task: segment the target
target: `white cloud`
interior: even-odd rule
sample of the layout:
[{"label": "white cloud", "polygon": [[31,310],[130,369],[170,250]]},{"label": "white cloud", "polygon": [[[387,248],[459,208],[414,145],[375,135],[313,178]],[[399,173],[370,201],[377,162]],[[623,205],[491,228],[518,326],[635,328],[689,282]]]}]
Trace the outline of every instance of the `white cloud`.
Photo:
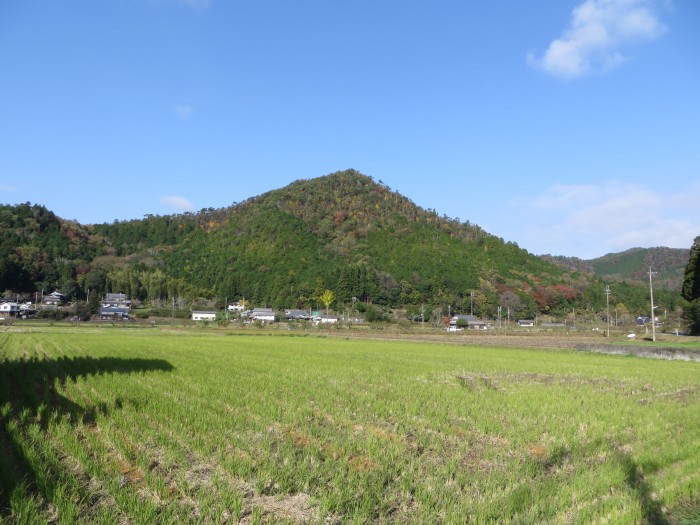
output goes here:
[{"label": "white cloud", "polygon": [[12,192],[16,191],[16,188],[10,185],[0,183],[0,191],[5,192]]},{"label": "white cloud", "polygon": [[623,184],[616,182],[594,185],[555,185],[531,201],[529,208],[529,219],[524,226],[527,230],[527,248],[536,253],[552,253],[558,255],[574,255],[585,258],[594,257],[609,252],[616,252],[639,246],[643,247],[662,246],[681,248],[690,247],[695,236],[700,235],[700,212],[694,199],[688,198],[688,194],[697,195],[700,190],[700,183],[687,191],[674,193],[660,188],[651,188],[636,184]]},{"label": "white cloud", "polygon": [[174,108],[175,113],[181,118],[184,119],[188,118],[193,115],[195,109],[191,106],[180,104],[176,104]]},{"label": "white cloud", "polygon": [[189,211],[193,211],[194,208],[192,203],[187,199],[182,197],[174,196],[165,196],[161,198],[161,203],[172,207],[182,212]]},{"label": "white cloud", "polygon": [[530,65],[541,69],[550,74],[565,78],[576,78],[589,73],[611,70],[629,58],[622,53],[628,47],[644,40],[652,40],[662,35],[666,28],[659,20],[655,11],[657,0],[586,0],[573,10],[569,27],[565,29],[561,37],[552,41],[543,56],[539,58],[532,53],[528,54],[527,61]]}]

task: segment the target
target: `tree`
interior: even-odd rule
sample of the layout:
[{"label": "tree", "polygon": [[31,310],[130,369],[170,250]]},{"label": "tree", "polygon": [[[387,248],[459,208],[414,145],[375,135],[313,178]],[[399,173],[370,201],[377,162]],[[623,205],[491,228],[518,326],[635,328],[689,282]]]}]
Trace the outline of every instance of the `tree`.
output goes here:
[{"label": "tree", "polygon": [[682,297],[687,303],[684,307],[684,314],[689,326],[690,333],[694,335],[700,334],[700,236],[695,238],[690,251],[689,260],[685,270],[684,279],[681,292]]},{"label": "tree", "polygon": [[328,314],[328,312],[330,305],[334,302],[335,298],[335,297],[334,293],[330,290],[326,289],[321,295],[319,299],[325,306],[326,310],[326,314]]}]

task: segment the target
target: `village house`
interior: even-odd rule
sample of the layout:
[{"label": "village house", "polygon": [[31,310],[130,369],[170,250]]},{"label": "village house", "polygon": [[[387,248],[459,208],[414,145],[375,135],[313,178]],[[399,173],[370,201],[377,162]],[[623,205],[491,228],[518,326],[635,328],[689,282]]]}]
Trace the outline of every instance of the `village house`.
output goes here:
[{"label": "village house", "polygon": [[20,307],[17,302],[10,302],[6,302],[0,303],[0,317],[16,317],[19,315]]},{"label": "village house", "polygon": [[304,310],[293,309],[289,309],[285,311],[285,315],[286,319],[291,320],[308,320],[311,318],[310,313]]},{"label": "village house", "polygon": [[275,315],[274,311],[270,308],[254,308],[250,315],[251,319],[265,323],[271,323],[275,321]]},{"label": "village house", "polygon": [[237,302],[227,306],[227,310],[230,312],[236,312],[240,313],[245,311],[245,305],[240,303],[241,302]]},{"label": "village house", "polygon": [[450,320],[450,327],[455,327],[464,326],[469,329],[487,329],[489,324],[481,320],[472,315],[466,315],[460,314],[453,316]]},{"label": "village house", "polygon": [[100,306],[99,317],[100,320],[123,321],[129,319],[129,309],[124,307],[116,306],[108,305],[110,306]]},{"label": "village house", "polygon": [[132,304],[131,300],[127,298],[126,294],[120,293],[107,293],[101,302],[101,306],[106,307],[116,307],[130,309]]},{"label": "village house", "polygon": [[207,321],[212,322],[216,320],[217,313],[214,311],[210,311],[194,310],[192,313],[192,321]]},{"label": "village house", "polygon": [[55,291],[43,297],[43,303],[47,305],[56,306],[63,304],[67,301],[66,296],[62,293],[58,291]]},{"label": "village house", "polygon": [[338,317],[333,315],[323,314],[315,315],[312,319],[315,324],[334,324],[338,323]]}]

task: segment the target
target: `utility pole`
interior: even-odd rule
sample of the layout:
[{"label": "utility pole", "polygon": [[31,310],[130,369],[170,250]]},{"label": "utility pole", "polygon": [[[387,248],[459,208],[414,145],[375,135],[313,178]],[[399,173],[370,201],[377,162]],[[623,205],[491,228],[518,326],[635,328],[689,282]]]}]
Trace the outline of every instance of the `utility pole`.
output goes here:
[{"label": "utility pole", "polygon": [[610,336],[610,323],[609,302],[609,297],[611,293],[610,287],[607,284],[604,292],[606,296],[606,314],[607,334],[608,339]]},{"label": "utility pole", "polygon": [[472,290],[470,293],[470,315],[474,316],[473,315],[473,305],[474,293]]},{"label": "utility pole", "polygon": [[649,270],[649,275],[650,295],[651,313],[652,335],[652,341],[655,342],[655,318],[654,311],[656,307],[654,305],[653,297],[652,274],[652,268],[650,265]]}]

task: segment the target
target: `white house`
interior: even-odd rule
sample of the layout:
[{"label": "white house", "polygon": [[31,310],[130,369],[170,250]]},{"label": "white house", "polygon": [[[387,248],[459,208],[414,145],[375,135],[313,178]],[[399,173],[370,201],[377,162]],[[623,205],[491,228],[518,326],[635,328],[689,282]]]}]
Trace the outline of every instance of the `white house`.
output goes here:
[{"label": "white house", "polygon": [[198,311],[196,310],[192,312],[192,321],[215,321],[217,315],[215,311]]},{"label": "white house", "polygon": [[334,324],[338,323],[338,317],[335,316],[322,314],[323,315],[317,315],[313,317],[313,319],[314,323],[319,324],[317,323],[324,324]]},{"label": "white house", "polygon": [[238,313],[245,311],[245,305],[241,304],[237,302],[237,303],[230,304],[227,308],[229,312],[240,312]]},{"label": "white house", "polygon": [[5,302],[0,304],[0,315],[5,316],[18,316],[20,308],[18,303],[14,302]]}]

